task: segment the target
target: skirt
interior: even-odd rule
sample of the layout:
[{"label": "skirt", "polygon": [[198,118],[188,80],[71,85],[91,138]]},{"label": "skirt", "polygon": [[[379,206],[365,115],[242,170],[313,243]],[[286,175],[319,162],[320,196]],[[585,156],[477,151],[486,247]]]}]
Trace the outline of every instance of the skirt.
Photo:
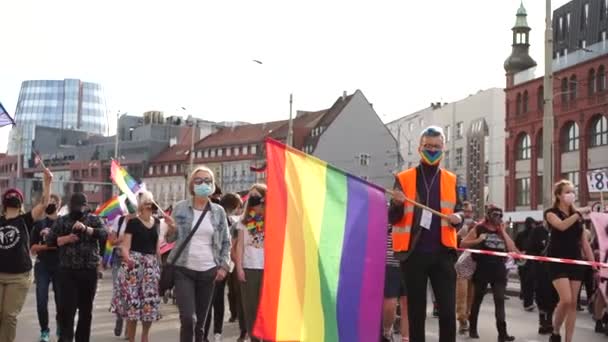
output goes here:
[{"label": "skirt", "polygon": [[161,299],[159,293],[160,267],[156,255],[150,254],[144,254],[132,251],[130,253],[131,265],[121,264],[116,281],[110,311],[118,315],[126,320],[134,321],[151,322],[161,319],[160,308]]}]

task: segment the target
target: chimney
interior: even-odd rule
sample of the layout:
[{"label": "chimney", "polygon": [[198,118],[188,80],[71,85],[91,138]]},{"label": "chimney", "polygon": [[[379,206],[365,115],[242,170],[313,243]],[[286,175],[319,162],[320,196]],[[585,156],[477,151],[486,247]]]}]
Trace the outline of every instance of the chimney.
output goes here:
[{"label": "chimney", "polygon": [[347,95],[347,91],[343,91],[342,100],[346,100]]}]

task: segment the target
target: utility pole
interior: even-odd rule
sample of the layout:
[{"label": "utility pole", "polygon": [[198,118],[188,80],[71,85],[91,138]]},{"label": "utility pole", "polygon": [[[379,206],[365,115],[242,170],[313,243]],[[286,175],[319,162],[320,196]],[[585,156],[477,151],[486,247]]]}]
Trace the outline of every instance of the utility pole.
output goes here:
[{"label": "utility pole", "polygon": [[552,25],[551,0],[546,0],[545,57],[544,92],[544,105],[543,128],[543,192],[543,203],[544,209],[550,208],[552,204],[553,163],[554,122],[553,107],[553,88],[552,53],[553,47],[552,34]]},{"label": "utility pole", "polygon": [[119,125],[120,109],[117,113],[116,125],[115,144],[114,159],[118,161],[118,155],[119,137]]},{"label": "utility pole", "polygon": [[191,139],[190,158],[190,164],[189,169],[190,167],[190,173],[194,170],[193,166],[194,162],[194,154],[195,134],[195,123],[194,118],[192,118],[191,129]]},{"label": "utility pole", "polygon": [[397,172],[400,172],[402,169],[401,147],[401,129],[402,123],[400,123],[397,127]]},{"label": "utility pole", "polygon": [[293,101],[293,94],[290,94],[289,101],[289,108],[290,106],[289,113],[288,129],[287,140],[287,145],[289,146],[293,146],[293,119],[292,115]]}]

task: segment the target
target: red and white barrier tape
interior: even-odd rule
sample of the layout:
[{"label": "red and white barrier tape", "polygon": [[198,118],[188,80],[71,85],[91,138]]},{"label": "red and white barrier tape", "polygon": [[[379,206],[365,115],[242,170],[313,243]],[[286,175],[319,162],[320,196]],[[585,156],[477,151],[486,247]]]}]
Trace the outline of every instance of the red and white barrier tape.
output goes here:
[{"label": "red and white barrier tape", "polygon": [[579,260],[550,257],[540,256],[535,256],[515,253],[503,252],[490,251],[486,250],[470,249],[459,248],[458,251],[466,251],[471,253],[489,255],[504,257],[510,257],[514,259],[521,259],[538,261],[581,265],[585,266],[604,267],[608,268],[608,263],[594,262]]}]

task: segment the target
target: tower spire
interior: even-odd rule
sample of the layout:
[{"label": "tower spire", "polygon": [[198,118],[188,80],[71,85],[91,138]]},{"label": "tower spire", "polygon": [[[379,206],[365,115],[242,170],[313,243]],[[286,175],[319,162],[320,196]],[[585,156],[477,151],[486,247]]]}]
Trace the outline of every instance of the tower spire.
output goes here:
[{"label": "tower spire", "polygon": [[516,21],[514,26],[512,29],[513,33],[512,52],[510,56],[505,60],[504,67],[507,73],[511,75],[530,68],[536,66],[537,64],[529,54],[529,45],[530,47],[529,34],[532,29],[528,26],[527,19],[527,13],[522,0],[516,14]]}]

